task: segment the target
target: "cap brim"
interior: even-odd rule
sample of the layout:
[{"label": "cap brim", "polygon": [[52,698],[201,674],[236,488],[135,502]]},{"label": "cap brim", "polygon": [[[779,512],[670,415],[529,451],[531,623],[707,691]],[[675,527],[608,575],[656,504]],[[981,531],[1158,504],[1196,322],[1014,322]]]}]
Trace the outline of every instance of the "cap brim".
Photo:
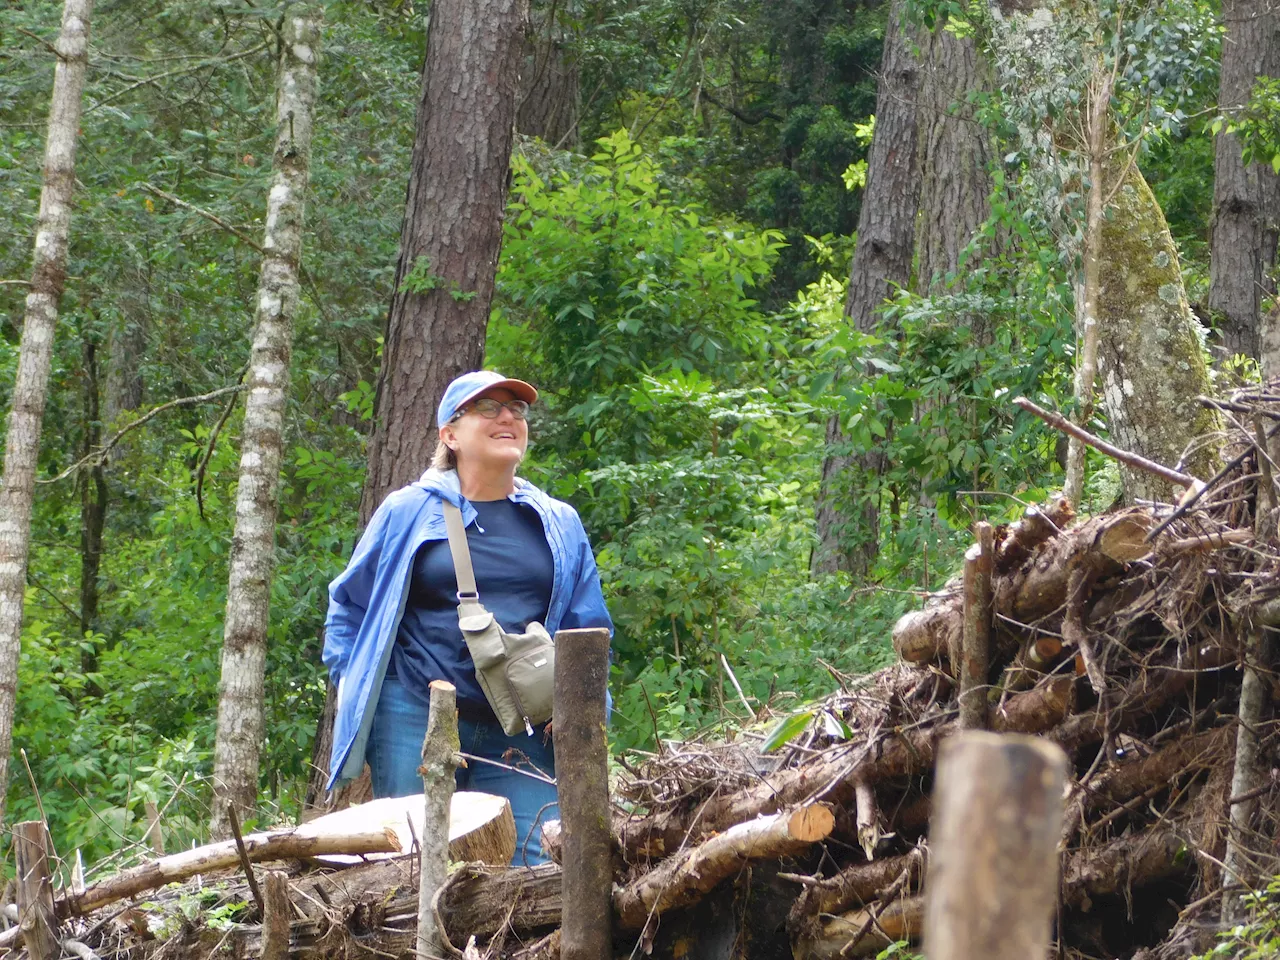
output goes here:
[{"label": "cap brim", "polygon": [[538,400],[538,391],[530,384],[519,379],[509,378],[484,385],[466,397],[458,401],[457,408],[490,390],[498,388],[504,388],[509,390],[519,399],[523,400],[531,405]]}]

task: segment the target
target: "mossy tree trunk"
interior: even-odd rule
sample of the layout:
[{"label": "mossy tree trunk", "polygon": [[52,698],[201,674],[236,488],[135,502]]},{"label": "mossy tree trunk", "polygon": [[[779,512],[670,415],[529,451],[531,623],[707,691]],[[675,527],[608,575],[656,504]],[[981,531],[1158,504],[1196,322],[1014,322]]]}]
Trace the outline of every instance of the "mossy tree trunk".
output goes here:
[{"label": "mossy tree trunk", "polygon": [[[1191,313],[1182,282],[1177,253],[1161,208],[1135,165],[1114,198],[1110,216],[1104,221],[1099,259],[1099,364],[1111,437],[1115,444],[1170,467],[1181,462],[1183,470],[1206,481],[1220,466],[1216,445],[1194,442],[1219,427],[1216,415],[1197,401],[1197,396],[1211,392],[1201,326]],[[1124,498],[1169,501],[1176,495],[1170,482],[1145,472],[1123,469]]]}]

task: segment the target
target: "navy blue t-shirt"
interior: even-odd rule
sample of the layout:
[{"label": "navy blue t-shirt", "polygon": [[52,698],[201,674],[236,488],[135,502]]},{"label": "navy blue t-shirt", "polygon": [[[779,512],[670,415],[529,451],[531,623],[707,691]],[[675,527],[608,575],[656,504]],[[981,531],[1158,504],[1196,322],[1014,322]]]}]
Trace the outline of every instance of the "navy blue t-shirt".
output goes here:
[{"label": "navy blue t-shirt", "polygon": [[[474,672],[472,659],[458,625],[456,575],[447,539],[425,542],[415,555],[409,589],[389,668],[416,697],[429,704],[429,683],[440,678],[455,685],[461,712],[493,716]],[[554,581],[554,563],[540,516],[532,506],[504,499],[490,502],[472,502],[478,517],[466,529],[480,600],[508,633],[523,633],[530,621],[545,622]]]}]

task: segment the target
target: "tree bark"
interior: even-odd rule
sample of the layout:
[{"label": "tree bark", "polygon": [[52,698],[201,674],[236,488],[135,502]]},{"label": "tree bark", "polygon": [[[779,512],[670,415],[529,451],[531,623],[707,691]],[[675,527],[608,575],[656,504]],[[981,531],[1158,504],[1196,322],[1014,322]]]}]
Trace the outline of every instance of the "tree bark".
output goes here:
[{"label": "tree bark", "polygon": [[[977,119],[969,95],[989,88],[989,74],[974,37],[962,38],[947,30],[941,18],[934,30],[920,36],[920,90],[917,109],[918,115],[919,218],[916,223],[915,248],[917,258],[915,287],[924,295],[943,290],[946,278],[959,270],[961,256],[990,215],[992,146],[986,130]],[[991,333],[980,324],[973,329],[975,340],[985,345]],[[973,317],[971,323],[986,319]]]},{"label": "tree bark", "polygon": [[564,854],[563,897],[565,912],[562,927],[561,955],[567,960],[609,960],[612,920],[612,852],[605,724],[610,635],[608,629],[559,630],[556,635],[553,730]]},{"label": "tree bark", "polygon": [[668,910],[696,902],[721,881],[739,872],[752,860],[777,859],[798,855],[814,843],[826,839],[834,826],[835,818],[830,808],[822,804],[811,804],[736,825],[701,844],[667,860],[635,882],[619,890],[613,899],[614,910],[623,929],[642,930],[650,919]]},{"label": "tree bark", "polygon": [[[1078,305],[1076,335],[1078,355],[1074,381],[1074,391],[1077,410],[1075,420],[1080,427],[1087,430],[1094,411],[1099,336],[1097,311],[1099,294],[1102,233],[1106,191],[1105,170],[1113,79],[1104,61],[1100,58],[1088,83],[1085,123],[1089,178],[1087,197],[1080,301]],[[1084,489],[1085,445],[1079,437],[1071,436],[1068,442],[1067,462],[1065,468],[1064,496],[1074,506],[1079,504]]]},{"label": "tree bark", "polygon": [[1059,868],[1057,848],[1062,822],[1062,795],[1068,760],[1060,748],[1039,739],[966,732],[944,744],[939,758],[926,887],[925,947],[930,960],[1019,960],[1046,955],[1056,901]]},{"label": "tree bark", "polygon": [[290,941],[290,926],[293,919],[287,874],[279,871],[266,871],[263,881],[264,906],[262,924],[262,944],[261,955],[264,960],[288,960]]},{"label": "tree bark", "polygon": [[960,727],[969,730],[981,730],[987,728],[989,712],[988,701],[993,607],[992,600],[992,583],[994,543],[992,526],[985,522],[976,524],[977,542],[966,552],[964,566],[963,624],[959,674],[959,693]]},{"label": "tree bark", "polygon": [[520,81],[521,93],[516,115],[516,129],[520,134],[539,138],[552,147],[575,146],[580,139],[578,134],[580,73],[577,62],[567,50],[564,32],[556,19],[557,4],[552,1],[549,6],[532,9],[530,17],[531,22],[524,48]]},{"label": "tree bark", "polygon": [[[1098,300],[1099,362],[1112,441],[1119,447],[1166,466],[1182,465],[1179,469],[1205,481],[1221,467],[1215,443],[1192,446],[1193,441],[1219,428],[1217,414],[1197,401],[1196,397],[1213,392],[1202,347],[1204,332],[1190,310],[1183,286],[1177,253],[1159,204],[1135,165],[1116,194],[1112,216],[1104,221],[1099,269],[1100,291]],[[1166,479],[1121,465],[1125,500],[1172,501],[1176,490]]]},{"label": "tree bark", "polygon": [[[858,226],[857,243],[852,261],[845,313],[850,324],[863,334],[875,330],[878,307],[899,287],[905,287],[910,281],[920,186],[917,174],[917,100],[921,73],[912,49],[915,32],[903,26],[904,0],[894,0],[889,7],[877,100],[876,125],[868,160],[867,179]],[[878,550],[879,504],[865,504],[855,516],[841,500],[847,492],[840,490],[841,475],[852,467],[872,475],[884,470],[883,454],[873,451],[855,457],[830,450],[846,443],[838,414],[828,422],[826,436],[828,452],[824,460],[816,514],[818,542],[810,562],[813,575],[832,573],[840,569],[864,573]]]},{"label": "tree bark", "polygon": [[7,430],[3,483],[0,492],[0,821],[3,817],[16,699],[17,676],[30,539],[30,525],[40,438],[59,302],[65,285],[72,197],[75,181],[75,158],[88,53],[88,42],[93,0],[65,0],[55,73],[44,159],[44,172],[29,292],[26,299],[20,351]]},{"label": "tree bark", "polygon": [[48,850],[47,829],[44,821],[28,821],[14,825],[14,852],[17,886],[18,927],[31,960],[56,960],[61,954],[57,936]]},{"label": "tree bark", "polygon": [[448,879],[450,809],[460,757],[456,688],[445,680],[431,681],[428,724],[422,747],[422,764],[419,769],[424,781],[424,811],[420,858],[419,898],[416,952],[420,960],[445,956],[444,933],[437,925],[433,904],[436,894]]},{"label": "tree bark", "polygon": [[[388,493],[416,479],[427,465],[436,441],[435,411],[446,385],[460,374],[481,367],[500,245],[526,16],[526,0],[485,0],[479,3],[437,0],[430,9],[425,62],[400,248],[375,404],[375,425],[369,448],[369,463],[360,516],[365,522]],[[434,289],[414,293],[404,288],[404,280],[417,265],[421,275],[434,278]]]},{"label": "tree bark", "polygon": [[[1275,264],[1280,214],[1280,180],[1265,161],[1244,166],[1240,138],[1223,132],[1216,137],[1213,217],[1211,225],[1209,307],[1218,314],[1223,347],[1229,355],[1238,353],[1260,358],[1260,310],[1262,299],[1275,294],[1275,279],[1271,274]],[[1247,104],[1257,78],[1280,76],[1280,14],[1273,0],[1223,0],[1223,18],[1226,28],[1221,57],[1219,108],[1226,113]]]},{"label": "tree bark", "polygon": [[[1262,725],[1270,698],[1267,679],[1271,674],[1270,644],[1266,630],[1256,629],[1249,636],[1240,695],[1233,775],[1230,790],[1231,797],[1242,797],[1253,793],[1266,782],[1270,765],[1263,748]],[[1258,861],[1260,851],[1254,847],[1272,845],[1253,834],[1253,821],[1259,807],[1259,800],[1255,797],[1231,805],[1224,867],[1223,918],[1228,923],[1241,922],[1248,913],[1248,907],[1240,894],[1253,888],[1264,871],[1265,864]]]},{"label": "tree bark", "polygon": [[242,821],[255,811],[264,720],[264,683],[270,590],[274,569],[275,530],[293,322],[297,310],[302,240],[321,29],[320,8],[305,7],[287,14],[279,69],[276,108],[277,129],[250,364],[227,599],[214,762],[212,835],[218,838],[228,836],[227,803],[234,803]]}]

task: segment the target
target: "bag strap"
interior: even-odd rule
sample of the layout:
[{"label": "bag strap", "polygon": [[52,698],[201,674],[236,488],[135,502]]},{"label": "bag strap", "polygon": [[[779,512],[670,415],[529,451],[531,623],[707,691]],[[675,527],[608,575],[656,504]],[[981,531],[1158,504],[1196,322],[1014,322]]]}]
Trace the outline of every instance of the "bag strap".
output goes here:
[{"label": "bag strap", "polygon": [[450,550],[452,556],[458,588],[458,599],[460,603],[465,601],[478,602],[478,592],[462,514],[459,508],[446,500],[442,503]]}]

